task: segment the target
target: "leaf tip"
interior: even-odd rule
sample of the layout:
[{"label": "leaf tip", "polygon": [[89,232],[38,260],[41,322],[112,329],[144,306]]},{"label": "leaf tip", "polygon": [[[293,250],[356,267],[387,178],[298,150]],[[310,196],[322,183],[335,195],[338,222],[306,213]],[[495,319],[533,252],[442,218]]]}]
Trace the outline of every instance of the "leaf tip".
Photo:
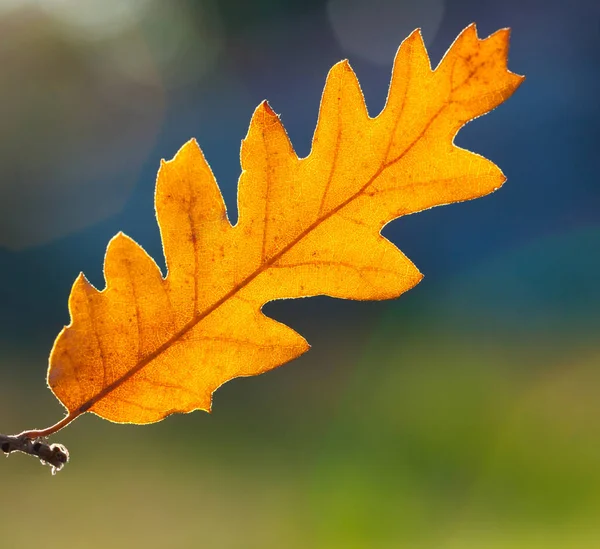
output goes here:
[{"label": "leaf tip", "polygon": [[[509,27],[505,27],[496,31],[483,40],[484,42],[488,42],[496,48],[497,55],[500,55],[505,65],[507,64],[509,46],[510,42],[511,30]],[[516,90],[521,85],[525,79],[525,76],[513,72],[506,68],[508,74],[510,78],[512,91]]]},{"label": "leaf tip", "polygon": [[422,40],[422,31],[421,27],[417,27],[410,33],[406,39],[406,40],[410,39],[421,38]]},{"label": "leaf tip", "polygon": [[179,152],[183,150],[187,151],[194,150],[192,151],[200,150],[200,147],[198,142],[196,138],[192,137],[182,146]]},{"label": "leaf tip", "polygon": [[199,145],[196,139],[192,137],[180,148],[173,159],[174,160],[181,156],[194,155],[198,154],[201,150]]},{"label": "leaf tip", "polygon": [[88,280],[83,272],[80,272],[76,278],[74,282],[72,287],[71,296],[72,296],[81,291],[85,293],[92,292],[99,292],[89,280]]},{"label": "leaf tip", "polygon": [[202,152],[196,138],[192,137],[185,143],[180,147],[172,159],[168,160],[162,158],[160,161],[159,177],[160,175],[160,171],[166,167],[170,164],[179,161],[184,161],[199,154],[203,158]]},{"label": "leaf tip", "polygon": [[[327,75],[326,84],[323,94],[324,96],[333,84],[336,88],[340,86],[344,87],[352,82],[353,82],[355,87],[358,86],[358,80],[354,71],[350,64],[348,59],[343,59],[332,66]],[[350,78],[350,80],[346,80],[346,78]],[[335,93],[338,94],[337,90]]]},{"label": "leaf tip", "polygon": [[252,116],[248,132],[245,139],[242,142],[242,148],[244,147],[244,143],[249,139],[252,132],[252,128],[257,128],[262,133],[267,128],[276,123],[280,123],[279,117],[271,107],[267,100],[263,100],[256,108]]},{"label": "leaf tip", "polygon": [[[496,41],[502,45],[502,53],[505,58],[509,57],[508,56],[508,52],[512,30],[508,27],[498,30],[489,36],[486,40]],[[509,72],[515,83],[515,89],[525,80],[525,76],[513,72],[509,70]]]},{"label": "leaf tip", "polygon": [[275,112],[270,105],[267,100],[263,100],[257,107],[254,114],[253,118],[263,121],[266,119],[278,118],[278,116]]},{"label": "leaf tip", "polygon": [[81,284],[88,283],[87,278],[86,278],[84,273],[81,271],[76,278],[74,284],[77,285]]},{"label": "leaf tip", "polygon": [[415,28],[401,43],[394,59],[394,63],[393,74],[396,74],[400,66],[408,63],[409,57],[414,62],[418,60],[428,66],[430,66],[429,56],[427,52],[422,34],[421,28]]},{"label": "leaf tip", "polygon": [[334,67],[338,67],[344,70],[345,71],[352,70],[351,66],[348,59],[344,59],[335,64]]},{"label": "leaf tip", "polygon": [[107,248],[107,254],[110,249],[115,248],[125,247],[136,243],[133,239],[127,235],[122,231],[120,231],[114,235],[109,242]]},{"label": "leaf tip", "polygon": [[418,42],[424,45],[424,41],[422,31],[423,30],[419,27],[413,30],[402,42],[400,48],[404,42]]},{"label": "leaf tip", "polygon": [[463,35],[472,36],[476,39],[478,39],[477,27],[475,22],[473,22],[468,25],[459,33],[459,37]]}]

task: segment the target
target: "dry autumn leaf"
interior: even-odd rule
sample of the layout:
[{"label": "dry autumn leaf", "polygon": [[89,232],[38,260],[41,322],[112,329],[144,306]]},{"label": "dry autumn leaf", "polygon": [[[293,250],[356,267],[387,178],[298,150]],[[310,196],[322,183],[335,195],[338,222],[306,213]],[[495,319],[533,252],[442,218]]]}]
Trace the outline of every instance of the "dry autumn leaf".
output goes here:
[{"label": "dry autumn leaf", "polygon": [[55,432],[87,410],[114,422],[153,423],[172,413],[211,408],[212,392],[231,378],[260,374],[302,355],[310,346],[296,331],[262,314],[261,307],[271,300],[324,294],[346,299],[373,300],[395,298],[421,281],[421,272],[379,231],[393,219],[438,205],[467,200],[493,192],[503,184],[505,176],[492,162],[452,144],[455,134],[466,122],[487,112],[506,100],[524,79],[506,69],[509,30],[502,30],[480,41],[472,24],[460,34],[437,68],[433,71],[419,31],[415,31],[403,42],[396,56],[386,107],[376,118],[369,117],[357,78],[346,60],[334,65],[327,78],[310,155],[299,159],[279,119],[265,101],[256,109],[241,150],[242,173],[238,191],[239,222],[231,226],[219,188],[202,153],[194,139],[182,147],[173,160],[161,164],[156,187],[156,210],[168,271],[164,279],[154,260],[134,241],[120,233],[109,243],[104,264],[106,288],[99,292],[80,274],[68,300],[72,323],[59,334],[50,357],[48,383],[69,414],[52,428],[23,433],[31,438]]}]

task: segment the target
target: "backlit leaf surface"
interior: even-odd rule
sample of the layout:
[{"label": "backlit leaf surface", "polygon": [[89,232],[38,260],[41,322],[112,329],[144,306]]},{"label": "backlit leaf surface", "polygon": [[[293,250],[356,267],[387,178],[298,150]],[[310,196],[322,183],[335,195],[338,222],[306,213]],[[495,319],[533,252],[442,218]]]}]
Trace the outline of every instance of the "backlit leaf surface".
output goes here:
[{"label": "backlit leaf surface", "polygon": [[418,283],[422,276],[409,259],[380,233],[384,225],[398,217],[438,205],[471,199],[497,190],[506,178],[492,162],[453,145],[453,137],[466,122],[493,109],[511,95],[523,79],[507,70],[508,30],[502,30],[481,41],[472,25],[460,34],[438,67],[433,71],[420,34],[417,30],[403,42],[396,57],[386,106],[378,116],[370,119],[357,78],[346,60],[333,66],[327,78],[310,155],[302,160],[297,156],[277,115],[265,101],[256,109],[241,150],[242,173],[238,191],[239,222],[234,226],[229,222],[221,193],[203,154],[194,140],[184,145],[172,161],[162,163],[156,183],[156,210],[168,271],[164,278],[156,264],[138,244],[121,233],[110,241],[104,267],[106,288],[99,292],[81,274],[75,283],[69,301],[71,324],[59,334],[50,357],[48,384],[73,418],[87,410],[114,422],[151,423],[175,412],[210,409],[213,390],[232,378],[259,374],[300,356],[310,347],[300,334],[260,312],[267,301],[324,294],[346,299],[373,300],[395,298]]}]

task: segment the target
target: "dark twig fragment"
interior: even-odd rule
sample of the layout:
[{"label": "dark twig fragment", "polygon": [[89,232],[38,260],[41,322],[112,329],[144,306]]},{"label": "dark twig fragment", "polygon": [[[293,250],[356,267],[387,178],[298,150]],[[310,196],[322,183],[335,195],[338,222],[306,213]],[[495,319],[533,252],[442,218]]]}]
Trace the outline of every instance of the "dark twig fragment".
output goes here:
[{"label": "dark twig fragment", "polygon": [[39,438],[32,438],[22,435],[18,435],[12,436],[0,434],[0,448],[6,456],[13,452],[22,452],[39,458],[42,463],[50,466],[53,474],[61,470],[68,461],[69,457],[68,451],[63,445],[55,443],[49,444],[45,439]]}]

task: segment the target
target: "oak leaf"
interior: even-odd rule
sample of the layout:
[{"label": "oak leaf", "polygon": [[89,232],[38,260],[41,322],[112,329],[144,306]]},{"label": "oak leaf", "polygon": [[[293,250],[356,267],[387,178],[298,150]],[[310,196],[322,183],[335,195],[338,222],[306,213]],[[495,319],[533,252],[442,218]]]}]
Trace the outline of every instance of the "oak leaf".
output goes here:
[{"label": "oak leaf", "polygon": [[114,422],[151,423],[172,413],[211,408],[212,392],[231,378],[260,374],[302,355],[310,346],[300,334],[260,312],[264,304],[275,299],[325,295],[348,299],[375,300],[394,298],[416,285],[423,277],[410,260],[379,232],[392,219],[439,205],[475,198],[495,191],[506,178],[492,162],[452,144],[455,134],[466,122],[493,109],[511,95],[523,79],[506,68],[509,30],[501,30],[481,41],[473,24],[460,34],[436,69],[432,70],[419,30],[403,41],[396,57],[386,106],[376,118],[369,117],[357,78],[346,60],[335,65],[327,77],[311,152],[306,158],[298,158],[279,119],[265,101],[256,109],[241,148],[242,171],[238,192],[239,219],[235,227],[229,222],[222,196],[210,168],[194,139],[183,146],[171,162],[162,162],[157,178],[155,204],[168,272],[165,278],[152,258],[134,241],[120,233],[109,242],[104,265],[106,288],[99,292],[80,274],[68,299],[72,323],[61,331],[51,353],[47,383],[69,413],[56,427],[63,426],[87,410]]}]

